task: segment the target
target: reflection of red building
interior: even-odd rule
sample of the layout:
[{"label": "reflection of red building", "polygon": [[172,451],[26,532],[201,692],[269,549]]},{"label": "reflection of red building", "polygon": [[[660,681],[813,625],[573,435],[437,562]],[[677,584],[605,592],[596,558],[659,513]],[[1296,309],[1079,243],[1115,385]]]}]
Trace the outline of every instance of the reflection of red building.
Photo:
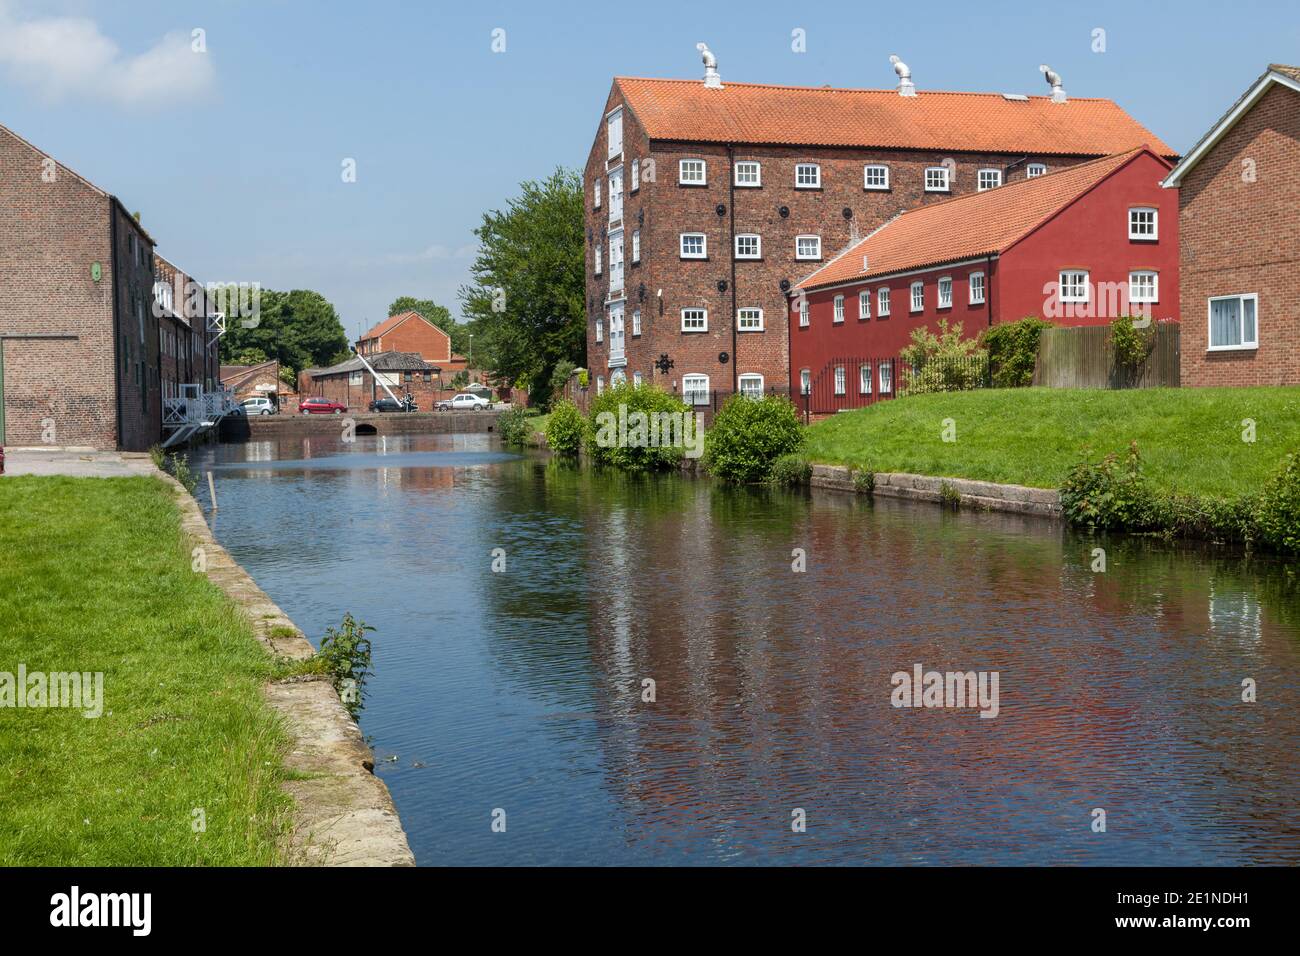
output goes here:
[{"label": "reflection of red building", "polygon": [[868,396],[891,396],[900,384],[894,360],[918,327],[936,331],[941,320],[961,324],[966,337],[975,337],[986,327],[1035,315],[1065,326],[1108,324],[1116,316],[1148,314],[1161,321],[1179,319],[1178,198],[1159,184],[1171,165],[1147,147],[1134,150],[907,211],[845,249],[839,256],[804,279],[791,294],[790,351],[793,372],[811,392],[819,410],[857,406]]}]

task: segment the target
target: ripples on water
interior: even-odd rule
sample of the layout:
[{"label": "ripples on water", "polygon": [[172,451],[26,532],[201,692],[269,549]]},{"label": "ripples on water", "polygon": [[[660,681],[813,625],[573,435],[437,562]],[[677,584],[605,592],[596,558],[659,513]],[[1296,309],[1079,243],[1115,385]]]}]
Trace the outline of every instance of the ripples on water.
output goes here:
[{"label": "ripples on water", "polygon": [[[504,453],[485,435],[217,446],[195,462],[218,479],[217,537],[314,641],[348,610],[375,626],[375,668],[362,721],[421,864],[817,863],[920,864],[1216,864],[1300,862],[1297,689],[1300,685],[1300,591],[1280,562],[1118,539],[1097,542],[1030,518],[967,514],[850,496],[728,489],[706,481],[595,475]],[[893,709],[890,676],[919,662],[927,669],[1000,672],[1000,716],[981,720],[975,710]],[[1260,701],[1241,704],[1240,682],[1255,679]],[[1107,572],[1091,572],[1092,548],[1107,547]],[[1090,832],[1094,807],[1107,810],[1107,833]],[[792,809],[807,812],[807,833],[791,833]],[[506,573],[491,573],[491,550],[505,548]],[[490,832],[493,809],[506,810],[507,833]],[[792,549],[806,550],[807,573],[792,573]],[[655,681],[656,703],[641,703],[643,679]]]}]

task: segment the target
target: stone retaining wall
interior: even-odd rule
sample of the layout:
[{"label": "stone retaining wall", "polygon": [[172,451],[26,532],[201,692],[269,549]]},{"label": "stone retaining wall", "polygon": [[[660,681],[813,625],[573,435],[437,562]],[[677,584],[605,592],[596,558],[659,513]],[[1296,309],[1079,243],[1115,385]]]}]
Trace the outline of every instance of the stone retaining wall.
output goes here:
[{"label": "stone retaining wall", "polygon": [[[940,502],[944,485],[950,486],[960,497],[961,505],[968,508],[1059,518],[1061,513],[1058,491],[957,478],[943,478],[901,473],[876,472],[870,493],[877,496]],[[855,470],[849,467],[817,464],[812,466],[811,486],[836,490],[866,493],[866,489],[859,489],[855,480]]]}]

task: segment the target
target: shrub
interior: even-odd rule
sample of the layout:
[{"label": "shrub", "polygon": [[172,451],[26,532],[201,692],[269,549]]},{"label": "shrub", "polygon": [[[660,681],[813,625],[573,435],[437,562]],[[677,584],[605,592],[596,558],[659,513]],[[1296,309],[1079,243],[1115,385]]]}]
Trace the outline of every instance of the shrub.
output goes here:
[{"label": "shrub", "polygon": [[371,641],[365,636],[375,628],[354,619],[348,612],[343,618],[340,628],[328,627],[322,640],[317,657],[324,663],[325,669],[341,699],[351,715],[356,718],[363,706],[364,685],[371,672]]},{"label": "shrub", "polygon": [[578,369],[578,379],[580,387],[585,389],[589,387],[589,373],[587,369],[583,368],[584,369]]},{"label": "shrub", "polygon": [[996,325],[985,330],[980,339],[982,345],[987,350],[993,388],[1029,387],[1032,383],[1042,330],[1053,327],[1052,323],[1030,316],[1013,322]]},{"label": "shrub", "polygon": [[698,450],[702,437],[693,412],[678,398],[653,385],[637,385],[624,381],[607,388],[591,402],[586,439],[591,458],[596,464],[613,466],[627,471],[638,472],[677,467],[688,447]]},{"label": "shrub", "polygon": [[980,387],[986,381],[988,368],[988,353],[981,348],[978,340],[963,338],[963,324],[957,323],[950,327],[945,319],[940,319],[938,336],[921,326],[911,332],[911,343],[901,351],[900,358],[904,365],[904,380],[899,394],[909,395],[968,390]]},{"label": "shrub", "polygon": [[796,453],[788,453],[780,456],[773,460],[768,480],[777,485],[790,486],[799,486],[807,484],[811,475],[811,464],[804,458]]},{"label": "shrub", "polygon": [[507,445],[524,446],[530,437],[531,427],[528,420],[532,417],[526,409],[520,406],[514,406],[499,415],[497,422],[498,433]]},{"label": "shrub", "polygon": [[1112,349],[1117,373],[1122,384],[1130,384],[1134,382],[1151,351],[1154,344],[1154,331],[1147,320],[1147,326],[1140,329],[1134,326],[1134,319],[1130,316],[1117,316],[1110,324]]},{"label": "shrub", "polygon": [[771,477],[773,464],[778,457],[796,452],[802,447],[803,434],[795,407],[784,396],[770,395],[755,400],[742,395],[733,395],[716,415],[705,441],[705,462],[711,473],[727,481],[746,483],[765,481]]},{"label": "shrub", "polygon": [[1156,524],[1157,512],[1153,495],[1141,471],[1140,457],[1136,442],[1132,442],[1123,461],[1114,453],[1108,454],[1097,465],[1082,460],[1069,474],[1059,490],[1063,513],[1071,523],[1100,529],[1145,530]]},{"label": "shrub", "polygon": [[874,472],[867,470],[855,471],[853,475],[853,484],[857,493],[871,495],[874,491]]},{"label": "shrub", "polygon": [[567,400],[560,400],[554,405],[547,423],[545,434],[548,447],[557,454],[569,457],[577,457],[580,453],[585,424],[585,420],[575,404]]},{"label": "shrub", "polygon": [[1284,552],[1300,552],[1300,454],[1293,453],[1286,456],[1278,469],[1266,483],[1258,501],[1256,515],[1259,538],[1273,549]]},{"label": "shrub", "polygon": [[563,398],[568,381],[577,368],[574,363],[566,359],[562,359],[556,365],[551,376],[549,384],[549,394],[546,401],[548,407],[553,408]]}]

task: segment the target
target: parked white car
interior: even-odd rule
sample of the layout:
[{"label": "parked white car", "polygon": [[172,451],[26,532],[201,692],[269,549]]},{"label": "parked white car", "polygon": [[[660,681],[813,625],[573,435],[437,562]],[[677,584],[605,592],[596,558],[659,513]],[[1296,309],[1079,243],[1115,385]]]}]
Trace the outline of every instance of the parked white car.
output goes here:
[{"label": "parked white car", "polygon": [[491,408],[491,403],[486,399],[473,393],[467,392],[458,394],[449,400],[439,402],[437,406],[438,410],[471,410],[475,411]]},{"label": "parked white car", "polygon": [[258,415],[269,415],[274,414],[278,411],[275,405],[269,398],[262,396],[250,398],[243,400],[240,404],[243,414],[247,416]]}]

